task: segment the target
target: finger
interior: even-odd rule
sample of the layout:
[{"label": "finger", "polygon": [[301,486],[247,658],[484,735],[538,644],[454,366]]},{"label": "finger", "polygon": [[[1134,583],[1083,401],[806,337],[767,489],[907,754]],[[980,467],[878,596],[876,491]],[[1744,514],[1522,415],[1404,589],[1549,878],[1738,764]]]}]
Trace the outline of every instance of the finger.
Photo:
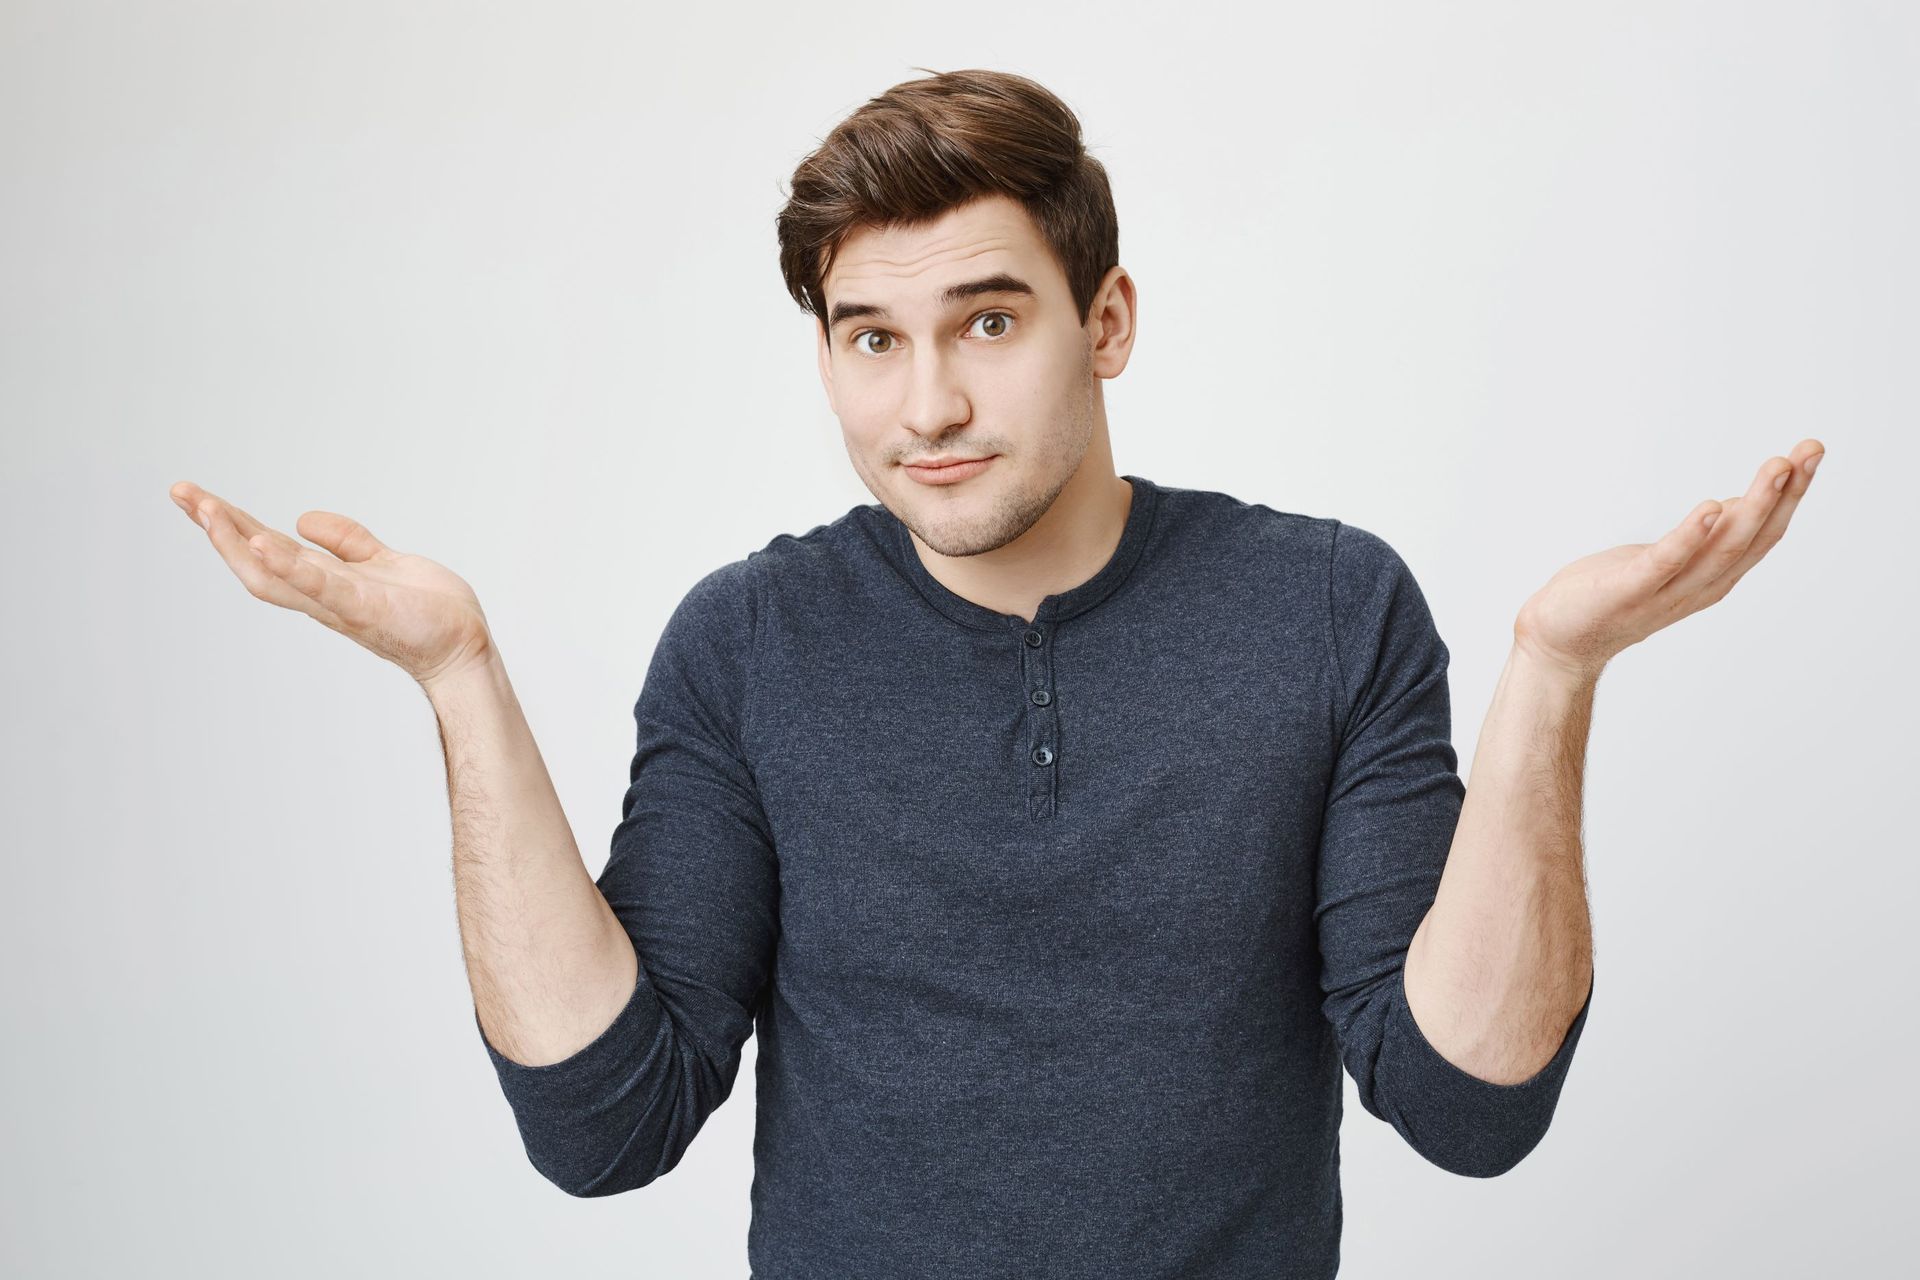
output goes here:
[{"label": "finger", "polygon": [[265,536],[292,554],[302,548],[302,543],[285,533],[264,524],[233,504],[194,486],[188,505],[189,513],[211,533],[208,518],[213,508],[218,507],[225,511],[233,525],[244,539]]},{"label": "finger", "polygon": [[182,510],[192,517],[193,511],[188,497],[195,487],[190,482],[180,481],[169,487],[169,498]]},{"label": "finger", "polygon": [[1690,562],[1709,539],[1715,518],[1724,519],[1723,504],[1710,499],[1701,502],[1675,527],[1644,550],[1645,564],[1653,589],[1657,589],[1673,578]]},{"label": "finger", "polygon": [[346,569],[341,561],[327,553],[298,546],[292,553],[264,539],[256,539],[248,545],[259,554],[260,561],[267,570],[309,601],[317,617],[339,630],[349,632],[364,626],[370,614],[365,597],[370,585]]},{"label": "finger", "polygon": [[211,506],[226,510],[232,524],[245,539],[261,532],[275,532],[239,507],[189,482],[183,482],[175,487],[175,492],[185,488],[185,503],[189,512],[206,527]]},{"label": "finger", "polygon": [[1686,596],[1699,592],[1727,573],[1749,548],[1766,518],[1776,505],[1781,492],[1775,481],[1791,478],[1792,465],[1776,455],[1760,466],[1748,490],[1738,501],[1723,504],[1723,514],[1715,523],[1710,538],[1683,570],[1670,579],[1664,589],[1670,594]]},{"label": "finger", "polygon": [[189,482],[181,482],[169,490],[177,504],[201,525],[207,528],[207,515],[213,505],[224,507],[243,538],[249,540],[264,537],[285,551],[291,557],[309,549],[297,539],[281,531],[265,525],[242,510]]},{"label": "finger", "polygon": [[204,529],[206,525],[206,518],[199,512],[197,504],[208,495],[196,485],[183,481],[170,487],[169,496],[186,515]]},{"label": "finger", "polygon": [[221,556],[250,593],[259,599],[307,614],[321,621],[333,624],[313,601],[271,572],[254,553],[229,514],[230,508],[217,502],[206,502],[200,507],[208,516],[207,534]]},{"label": "finger", "polygon": [[295,524],[302,536],[328,549],[343,562],[362,562],[380,553],[391,553],[391,549],[362,524],[345,515],[323,510],[305,512]]},{"label": "finger", "polygon": [[1794,468],[1773,506],[1743,552],[1731,567],[1708,586],[1709,604],[1721,598],[1783,538],[1799,502],[1810,486],[1814,472],[1824,454],[1824,446],[1814,439],[1800,441],[1789,456]]}]

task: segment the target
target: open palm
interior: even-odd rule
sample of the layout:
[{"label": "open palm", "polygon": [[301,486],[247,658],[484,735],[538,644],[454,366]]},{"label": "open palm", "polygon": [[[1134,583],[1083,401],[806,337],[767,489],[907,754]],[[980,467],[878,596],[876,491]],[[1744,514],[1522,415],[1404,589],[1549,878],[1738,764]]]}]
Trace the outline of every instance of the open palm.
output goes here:
[{"label": "open palm", "polygon": [[282,532],[266,526],[241,509],[185,480],[171,487],[170,496],[181,509],[203,526],[215,549],[253,597],[302,612],[396,664],[423,684],[485,659],[492,644],[482,607],[468,584],[455,573],[424,557],[393,551],[353,518],[326,511],[305,511],[295,524],[301,535],[325,550],[317,550]]},{"label": "open palm", "polygon": [[1586,679],[1597,678],[1607,661],[1623,649],[1722,599],[1783,537],[1796,505],[1808,488],[1825,446],[1808,438],[1794,447],[1791,458],[1769,458],[1759,469],[1745,494],[1722,501],[1705,500],[1663,537],[1651,544],[1626,544],[1582,558],[1566,566],[1526,602],[1514,626],[1515,644],[1529,654]]}]

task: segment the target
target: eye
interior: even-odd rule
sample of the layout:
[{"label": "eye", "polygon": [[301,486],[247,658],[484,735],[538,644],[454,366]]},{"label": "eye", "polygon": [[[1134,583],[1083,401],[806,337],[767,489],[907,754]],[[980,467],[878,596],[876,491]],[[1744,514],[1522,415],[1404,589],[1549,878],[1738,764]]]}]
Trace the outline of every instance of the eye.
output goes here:
[{"label": "eye", "polygon": [[999,331],[984,335],[991,341],[996,341],[1003,337],[1013,323],[1014,317],[1009,313],[1002,311],[991,311],[980,313],[969,326],[970,331],[982,321],[999,321]]},{"label": "eye", "polygon": [[[873,329],[862,329],[849,336],[848,342],[854,349],[867,356],[879,356],[891,351],[896,344],[893,335],[885,330]],[[983,334],[989,342],[997,342],[1004,339],[1015,319],[1011,313],[996,310],[979,313],[969,324],[967,332],[973,332],[982,322],[997,323],[997,330]],[[866,343],[869,338],[881,339],[881,345],[876,346]]]}]

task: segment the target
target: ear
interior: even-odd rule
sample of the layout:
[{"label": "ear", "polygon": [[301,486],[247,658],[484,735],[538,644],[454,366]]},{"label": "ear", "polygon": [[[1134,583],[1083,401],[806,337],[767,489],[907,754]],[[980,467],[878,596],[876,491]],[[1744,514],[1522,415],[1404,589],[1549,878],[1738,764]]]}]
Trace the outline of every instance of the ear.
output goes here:
[{"label": "ear", "polygon": [[1104,275],[1090,305],[1086,327],[1091,344],[1091,358],[1094,375],[1100,378],[1113,378],[1123,371],[1128,361],[1137,330],[1137,291],[1133,280],[1123,267],[1117,264]]},{"label": "ear", "polygon": [[816,318],[812,321],[817,343],[817,358],[819,375],[830,406],[837,416],[837,407],[834,403],[834,396],[831,354],[827,334]]}]

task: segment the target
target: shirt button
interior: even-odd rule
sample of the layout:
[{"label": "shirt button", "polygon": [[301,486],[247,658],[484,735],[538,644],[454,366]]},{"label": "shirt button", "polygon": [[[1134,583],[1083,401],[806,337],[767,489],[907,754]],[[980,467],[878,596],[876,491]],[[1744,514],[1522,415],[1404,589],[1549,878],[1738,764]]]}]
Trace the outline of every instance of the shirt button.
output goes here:
[{"label": "shirt button", "polygon": [[1029,629],[1025,634],[1025,642],[1031,647],[1038,647],[1043,643],[1044,639],[1043,633],[1037,629]]},{"label": "shirt button", "polygon": [[1049,764],[1054,760],[1054,755],[1051,749],[1044,745],[1034,747],[1031,757],[1036,765],[1044,766]]},{"label": "shirt button", "polygon": [[1039,706],[1045,706],[1049,704],[1051,700],[1051,695],[1047,690],[1041,689],[1032,691],[1031,696],[1032,703]]}]

